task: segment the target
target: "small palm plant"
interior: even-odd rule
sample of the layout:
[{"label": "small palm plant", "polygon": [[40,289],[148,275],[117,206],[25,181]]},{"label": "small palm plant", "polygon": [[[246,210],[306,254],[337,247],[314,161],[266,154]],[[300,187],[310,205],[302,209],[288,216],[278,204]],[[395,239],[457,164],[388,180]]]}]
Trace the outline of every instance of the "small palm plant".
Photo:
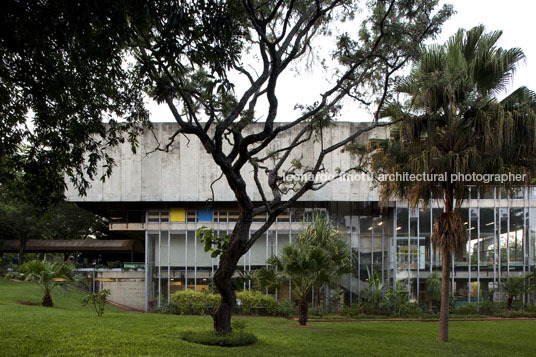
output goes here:
[{"label": "small palm plant", "polygon": [[35,260],[24,263],[20,268],[18,272],[12,273],[10,277],[37,283],[42,289],[44,293],[42,300],[42,306],[53,307],[53,303],[51,293],[57,286],[65,286],[70,284],[83,282],[84,278],[80,275],[74,275],[74,266],[70,264],[62,262],[56,262],[52,263],[47,261]]},{"label": "small palm plant", "polygon": [[433,271],[426,280],[426,298],[429,303],[429,309],[430,313],[433,313],[433,302],[437,302],[441,300],[441,279],[439,274],[437,271]]},{"label": "small palm plant", "polygon": [[342,275],[350,273],[352,268],[352,257],[347,245],[324,217],[319,217],[300,234],[297,239],[283,249],[280,256],[274,256],[267,260],[269,267],[258,270],[256,274],[258,283],[262,287],[276,287],[285,282],[292,281],[292,291],[298,300],[298,318],[300,325],[306,325],[307,321],[308,309],[307,297],[311,295],[312,287],[330,285],[339,280]]},{"label": "small palm plant", "polygon": [[509,277],[505,280],[501,281],[500,287],[503,292],[507,295],[507,310],[510,310],[514,299],[517,295],[521,294],[524,290],[524,281],[523,277]]}]

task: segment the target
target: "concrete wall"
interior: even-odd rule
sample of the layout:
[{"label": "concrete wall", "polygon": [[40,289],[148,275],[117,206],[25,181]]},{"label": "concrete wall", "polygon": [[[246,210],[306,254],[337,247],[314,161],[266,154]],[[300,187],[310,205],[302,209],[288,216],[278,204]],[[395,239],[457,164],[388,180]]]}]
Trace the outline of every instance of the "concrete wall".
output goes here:
[{"label": "concrete wall", "polygon": [[127,306],[142,310],[145,309],[145,272],[141,271],[101,271],[97,273],[97,278],[114,280],[112,281],[100,281],[99,284],[101,289],[110,289],[110,293],[109,300]]},{"label": "concrete wall", "polygon": [[[183,136],[178,136],[168,152],[153,151],[160,143],[164,145],[177,128],[175,123],[154,123],[153,132],[147,131],[139,139],[140,146],[137,154],[133,154],[128,143],[110,149],[110,153],[118,165],[113,169],[113,175],[103,183],[99,180],[94,181],[86,196],[79,197],[77,191],[70,187],[67,192],[67,199],[76,202],[201,202],[211,198],[210,184],[222,173],[195,137],[189,137],[189,141]],[[378,193],[366,182],[345,182],[337,180],[318,191],[305,194],[300,201],[378,201]],[[352,133],[371,123],[352,123],[344,122],[325,130],[323,137],[324,148],[338,142]],[[284,166],[288,168],[292,159],[298,159],[305,165],[311,165],[317,157],[322,147],[320,140],[316,139],[308,142],[295,149]],[[324,161],[324,165],[328,172],[335,174],[338,168],[344,170],[356,165],[356,158],[341,149],[327,156]],[[214,185],[215,201],[234,201],[235,197],[223,178]],[[296,127],[282,134],[269,147],[266,152],[287,146],[301,128]],[[261,197],[254,184],[251,165],[247,164],[242,171],[247,183],[250,195],[256,201],[260,201]],[[387,137],[387,128],[379,128],[361,136],[359,141],[364,143],[371,137]],[[258,132],[263,129],[261,124],[254,124],[247,131]],[[266,176],[261,173],[261,181],[268,195]],[[96,178],[100,178],[101,169]]]}]

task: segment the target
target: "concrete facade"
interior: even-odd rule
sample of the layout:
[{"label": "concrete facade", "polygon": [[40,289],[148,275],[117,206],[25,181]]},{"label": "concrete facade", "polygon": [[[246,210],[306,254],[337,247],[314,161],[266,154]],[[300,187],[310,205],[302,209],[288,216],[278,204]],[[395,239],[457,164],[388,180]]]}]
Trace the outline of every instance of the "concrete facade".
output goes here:
[{"label": "concrete facade", "polygon": [[[94,181],[86,196],[79,198],[78,193],[70,185],[66,195],[68,200],[78,202],[204,202],[212,198],[210,184],[220,176],[221,172],[195,137],[177,136],[168,152],[154,151],[158,144],[165,144],[177,128],[175,123],[155,123],[153,131],[146,131],[139,139],[139,148],[137,153],[133,154],[128,143],[110,149],[110,154],[117,161],[111,176],[104,182]],[[338,181],[318,191],[306,193],[300,200],[305,201],[378,201],[378,195],[369,182],[357,181]],[[344,122],[325,129],[323,136],[323,147],[334,144],[360,129],[372,123],[352,123]],[[283,167],[290,167],[291,160],[298,159],[305,166],[311,165],[317,157],[321,149],[320,139],[313,139],[295,149]],[[327,172],[335,174],[338,169],[345,170],[355,166],[357,160],[348,152],[341,149],[326,156],[324,163]],[[214,185],[215,202],[231,202],[236,199],[223,178]],[[297,126],[279,136],[264,152],[269,152],[288,146],[301,127]],[[260,201],[261,197],[256,188],[253,178],[251,165],[246,164],[242,171],[249,189],[248,194],[256,201]],[[359,137],[359,143],[366,143],[370,137],[387,137],[387,128],[377,128]],[[262,131],[262,124],[254,124],[249,129],[250,133]],[[268,195],[266,175],[261,172],[261,182]],[[97,178],[103,173],[100,169]]]}]

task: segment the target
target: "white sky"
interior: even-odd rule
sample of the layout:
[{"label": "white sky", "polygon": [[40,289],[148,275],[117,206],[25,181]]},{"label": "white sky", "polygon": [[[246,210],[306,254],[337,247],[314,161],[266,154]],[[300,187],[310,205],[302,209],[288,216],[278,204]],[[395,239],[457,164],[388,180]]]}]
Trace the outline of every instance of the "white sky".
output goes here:
[{"label": "white sky", "polygon": [[[441,2],[453,4],[456,14],[447,21],[437,42],[443,43],[460,28],[469,29],[480,24],[484,24],[487,31],[502,30],[503,34],[498,45],[504,48],[519,47],[525,52],[526,60],[519,65],[513,81],[506,91],[509,92],[521,86],[525,86],[536,91],[536,31],[533,31],[536,11],[536,0],[451,0]],[[325,87],[325,74],[310,70],[300,73],[299,78],[292,72],[286,74],[278,84],[279,112],[277,121],[285,121],[292,120],[298,113],[293,110],[295,103],[313,102]],[[373,118],[366,112],[362,110],[356,110],[356,106],[350,105],[343,110],[340,120],[349,121],[369,121]],[[174,121],[168,107],[164,105],[158,106],[152,102],[149,106],[152,121]],[[318,47],[323,47],[330,44],[322,44]]]}]

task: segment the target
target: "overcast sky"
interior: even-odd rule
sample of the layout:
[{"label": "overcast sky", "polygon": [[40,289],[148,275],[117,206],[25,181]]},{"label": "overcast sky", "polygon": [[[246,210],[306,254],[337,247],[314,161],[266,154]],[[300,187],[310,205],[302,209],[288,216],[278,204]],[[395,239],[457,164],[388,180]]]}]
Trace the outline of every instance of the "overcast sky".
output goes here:
[{"label": "overcast sky", "polygon": [[[437,42],[442,43],[446,40],[460,28],[469,29],[479,24],[484,24],[487,31],[502,30],[503,32],[499,45],[504,48],[519,47],[525,52],[526,60],[519,66],[512,83],[507,90],[509,92],[521,86],[526,86],[536,91],[536,33],[535,29],[536,0],[451,0],[442,2],[453,4],[456,13],[443,27],[443,31]],[[279,101],[280,100],[278,121],[284,121],[292,119],[296,113],[292,109],[297,102],[312,101],[323,90],[325,82],[319,79],[319,74],[309,70],[308,74],[300,73],[299,80],[293,73],[288,73],[278,85]],[[346,121],[371,121],[371,116],[367,113],[348,106],[339,119]],[[174,121],[167,106],[157,106],[152,103],[149,107],[152,121]]]}]

